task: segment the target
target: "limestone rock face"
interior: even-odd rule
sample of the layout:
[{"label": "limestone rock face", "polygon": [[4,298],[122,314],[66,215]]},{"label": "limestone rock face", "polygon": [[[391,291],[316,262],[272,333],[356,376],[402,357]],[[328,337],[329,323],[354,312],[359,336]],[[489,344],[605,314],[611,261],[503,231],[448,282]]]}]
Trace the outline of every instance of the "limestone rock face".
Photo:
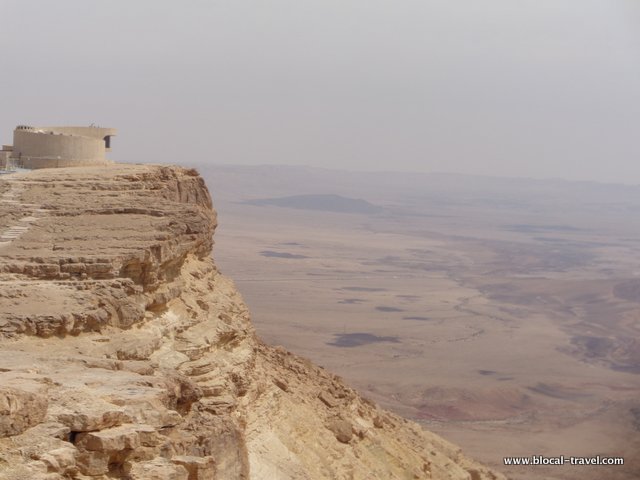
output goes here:
[{"label": "limestone rock face", "polygon": [[[31,388],[28,382],[20,381],[16,383],[22,388],[13,388],[0,383],[0,437],[5,437],[22,433],[25,430],[42,422],[46,415],[48,403],[46,393],[39,389],[35,391]],[[1,382],[3,375],[0,375]]]},{"label": "limestone rock face", "polygon": [[106,167],[42,170],[0,178],[0,479],[6,479],[234,479],[495,479],[504,477],[464,457],[456,447],[412,423],[376,407],[330,373],[282,349],[265,345],[255,336],[247,309],[231,281],[220,274],[210,257],[216,216],[205,184],[195,171],[176,167],[121,165]]}]

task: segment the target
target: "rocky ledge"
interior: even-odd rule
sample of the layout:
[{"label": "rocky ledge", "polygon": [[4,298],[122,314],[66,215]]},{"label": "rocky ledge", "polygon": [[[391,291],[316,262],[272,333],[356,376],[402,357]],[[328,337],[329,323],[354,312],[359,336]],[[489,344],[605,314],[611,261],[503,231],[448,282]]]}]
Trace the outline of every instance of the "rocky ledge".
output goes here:
[{"label": "rocky ledge", "polygon": [[457,447],[364,399],[334,375],[280,348],[263,345],[254,333],[247,310],[232,282],[219,273],[210,256],[216,217],[207,188],[195,170],[147,165],[119,165],[108,167],[42,170],[0,177],[0,477],[4,479],[54,480],[65,479],[394,479],[496,479],[504,477],[464,457]]}]

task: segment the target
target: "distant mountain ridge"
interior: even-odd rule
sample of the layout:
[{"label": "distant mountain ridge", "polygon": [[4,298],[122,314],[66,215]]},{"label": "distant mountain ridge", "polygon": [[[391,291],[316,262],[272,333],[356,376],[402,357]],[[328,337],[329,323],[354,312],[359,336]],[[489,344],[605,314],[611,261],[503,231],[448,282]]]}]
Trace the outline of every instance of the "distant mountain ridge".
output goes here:
[{"label": "distant mountain ridge", "polygon": [[334,194],[303,194],[283,197],[259,199],[248,200],[242,203],[259,206],[266,206],[270,205],[279,207],[332,212],[347,213],[374,214],[382,212],[382,207],[370,203],[362,199],[356,199]]}]

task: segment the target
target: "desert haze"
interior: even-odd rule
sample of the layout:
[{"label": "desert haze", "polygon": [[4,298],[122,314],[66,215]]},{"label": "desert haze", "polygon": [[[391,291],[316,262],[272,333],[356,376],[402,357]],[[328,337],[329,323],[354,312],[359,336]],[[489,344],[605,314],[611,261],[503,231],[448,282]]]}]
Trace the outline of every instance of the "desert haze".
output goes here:
[{"label": "desert haze", "polygon": [[[429,174],[347,172],[300,167],[269,166],[251,167],[201,165],[199,169],[209,183],[221,216],[214,254],[222,270],[236,281],[252,311],[256,330],[270,343],[279,344],[343,376],[368,397],[459,444],[469,454],[516,479],[637,479],[640,475],[640,334],[639,187],[595,183]],[[625,466],[588,466],[506,467],[503,456],[624,456]]]},{"label": "desert haze", "polygon": [[[456,2],[445,0],[271,0],[176,2],[149,0],[97,2],[0,0],[2,66],[0,132],[0,480],[122,479],[135,480],[390,480],[639,480],[640,474],[640,145],[640,2],[636,0],[491,0]],[[519,466],[513,462],[544,458],[567,458],[565,465]],[[600,456],[624,465],[575,465]]]}]

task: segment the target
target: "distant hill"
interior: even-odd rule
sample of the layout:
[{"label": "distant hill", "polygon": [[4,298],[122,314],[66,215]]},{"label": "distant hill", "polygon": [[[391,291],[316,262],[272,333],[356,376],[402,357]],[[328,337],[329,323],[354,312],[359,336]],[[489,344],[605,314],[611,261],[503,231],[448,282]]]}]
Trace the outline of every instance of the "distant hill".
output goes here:
[{"label": "distant hill", "polygon": [[333,212],[370,214],[382,212],[382,208],[372,204],[364,200],[345,197],[333,194],[307,194],[305,195],[297,195],[284,197],[248,200],[242,203],[253,205],[264,206],[271,205],[280,207]]}]

